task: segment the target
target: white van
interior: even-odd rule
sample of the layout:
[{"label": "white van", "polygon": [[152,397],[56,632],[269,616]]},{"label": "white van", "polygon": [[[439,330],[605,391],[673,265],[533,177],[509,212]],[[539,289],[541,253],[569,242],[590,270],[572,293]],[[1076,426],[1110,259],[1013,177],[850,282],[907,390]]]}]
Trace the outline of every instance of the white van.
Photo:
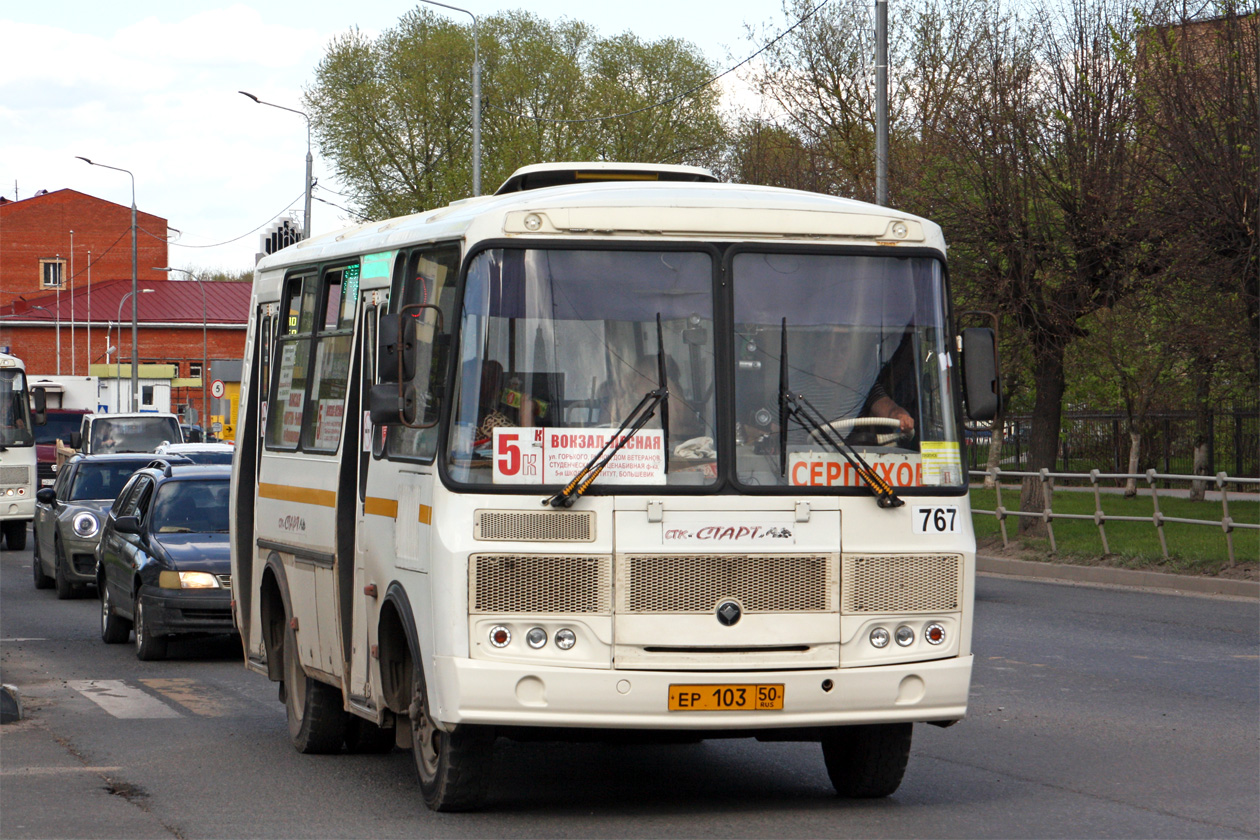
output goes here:
[{"label": "white van", "polygon": [[71,446],[86,454],[135,453],[151,453],[164,444],[184,442],[178,418],[174,413],[140,413],[98,414],[84,416],[80,431],[72,436]]}]

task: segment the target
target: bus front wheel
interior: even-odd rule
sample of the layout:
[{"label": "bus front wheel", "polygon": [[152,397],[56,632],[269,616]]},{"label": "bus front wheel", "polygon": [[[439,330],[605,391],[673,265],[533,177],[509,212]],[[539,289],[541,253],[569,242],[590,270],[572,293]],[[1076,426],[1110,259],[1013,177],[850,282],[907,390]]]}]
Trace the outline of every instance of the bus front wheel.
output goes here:
[{"label": "bus front wheel", "polygon": [[895,792],[901,783],[908,762],[912,737],[912,723],[889,724],[836,727],[823,736],[821,743],[828,774],[838,795],[847,798],[879,798],[888,796]]},{"label": "bus front wheel", "polygon": [[412,683],[412,697],[408,712],[411,723],[412,749],[423,797],[428,807],[434,811],[445,812],[473,810],[479,806],[487,788],[494,738],[493,730],[487,727],[461,725],[449,732],[439,729],[430,713],[423,673],[420,666],[415,665]]},{"label": "bus front wheel", "polygon": [[296,633],[290,625],[285,631],[283,652],[285,683],[285,704],[291,741],[298,751],[305,754],[323,754],[339,752],[345,736],[348,713],[344,712],[340,691],[327,684],[307,676],[300,662]]}]

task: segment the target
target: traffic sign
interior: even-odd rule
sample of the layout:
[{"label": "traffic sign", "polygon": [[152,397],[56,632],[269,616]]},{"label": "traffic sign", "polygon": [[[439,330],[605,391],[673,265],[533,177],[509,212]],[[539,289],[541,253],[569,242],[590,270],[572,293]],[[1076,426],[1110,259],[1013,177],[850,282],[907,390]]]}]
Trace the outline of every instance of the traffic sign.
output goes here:
[{"label": "traffic sign", "polygon": [[217,379],[212,381],[210,391],[212,396],[217,399],[223,397],[225,393],[225,386],[222,380]]}]

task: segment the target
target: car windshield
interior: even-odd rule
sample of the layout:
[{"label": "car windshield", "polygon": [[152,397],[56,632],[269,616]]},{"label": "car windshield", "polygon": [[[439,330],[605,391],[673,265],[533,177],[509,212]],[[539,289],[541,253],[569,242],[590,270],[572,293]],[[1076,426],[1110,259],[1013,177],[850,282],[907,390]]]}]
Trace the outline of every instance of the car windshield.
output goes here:
[{"label": "car windshield", "polygon": [[58,439],[68,443],[71,433],[79,431],[84,414],[78,413],[68,414],[53,411],[49,411],[46,416],[46,421],[44,425],[36,427],[36,443],[42,445],[52,445]]},{"label": "car windshield", "polygon": [[153,452],[164,443],[181,442],[182,438],[177,421],[171,417],[153,417],[99,418],[93,421],[91,427],[91,453]]},{"label": "car windshield", "polygon": [[137,459],[133,460],[112,460],[104,462],[85,462],[80,464],[75,474],[69,496],[69,501],[92,500],[113,500],[135,470],[142,468],[147,464],[149,459]]},{"label": "car windshield", "polygon": [[34,440],[28,402],[26,376],[21,370],[0,370],[0,446],[10,446],[27,447],[34,445]]},{"label": "car windshield", "polygon": [[661,384],[661,350],[669,399],[599,475],[596,485],[710,485],[716,481],[713,304],[713,259],[707,252],[654,250],[498,249],[478,253],[469,266],[460,320],[459,381],[446,460],[450,475],[458,482],[485,485],[561,484],[569,480],[607,442],[645,396]]},{"label": "car windshield", "polygon": [[150,530],[155,533],[227,533],[229,528],[228,515],[228,501],[229,483],[227,479],[182,479],[164,482],[158,489],[150,520]]}]

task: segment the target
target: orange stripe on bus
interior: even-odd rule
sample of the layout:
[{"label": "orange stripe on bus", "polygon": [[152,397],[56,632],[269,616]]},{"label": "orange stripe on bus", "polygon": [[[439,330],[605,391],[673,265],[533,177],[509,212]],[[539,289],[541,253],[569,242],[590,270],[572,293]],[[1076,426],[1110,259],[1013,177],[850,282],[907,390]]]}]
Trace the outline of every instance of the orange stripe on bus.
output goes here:
[{"label": "orange stripe on bus", "polygon": [[258,486],[259,496],[263,498],[323,506],[332,508],[336,507],[336,492],[334,491],[295,486],[261,483]]},{"label": "orange stripe on bus", "polygon": [[396,518],[398,511],[398,504],[397,500],[384,498],[372,497],[366,497],[364,501],[364,514],[381,516],[389,518]]},{"label": "orange stripe on bus", "polygon": [[427,525],[431,523],[432,514],[432,510],[431,506],[423,505],[419,505],[418,518],[420,523]]}]

